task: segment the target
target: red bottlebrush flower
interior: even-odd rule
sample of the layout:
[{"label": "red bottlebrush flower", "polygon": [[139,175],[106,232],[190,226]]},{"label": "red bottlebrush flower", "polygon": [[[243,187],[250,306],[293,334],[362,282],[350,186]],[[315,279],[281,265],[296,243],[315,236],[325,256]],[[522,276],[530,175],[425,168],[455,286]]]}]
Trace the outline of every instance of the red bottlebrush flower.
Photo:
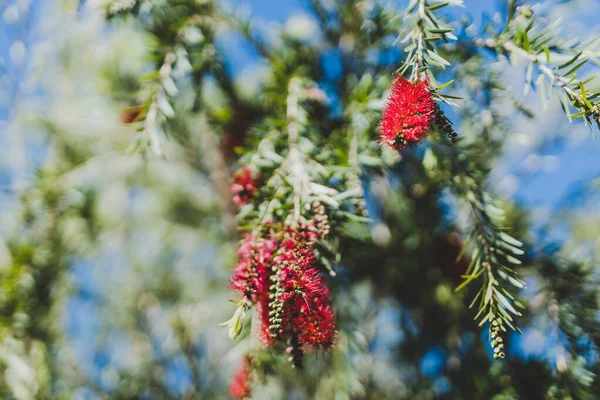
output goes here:
[{"label": "red bottlebrush flower", "polygon": [[249,359],[245,357],[243,364],[233,377],[229,387],[229,395],[235,399],[240,400],[249,399],[251,394],[251,385],[252,381],[250,363]]},{"label": "red bottlebrush flower", "polygon": [[328,289],[314,262],[316,257],[312,249],[318,237],[309,224],[296,228],[286,228],[283,233],[270,233],[268,237],[262,238],[252,233],[245,237],[238,252],[238,261],[235,266],[231,286],[235,290],[240,292],[256,307],[261,319],[261,333],[267,346],[278,340],[286,340],[292,336],[297,338],[297,344],[307,349],[325,350],[331,348],[335,342],[337,332]]},{"label": "red bottlebrush flower", "polygon": [[234,268],[234,273],[231,280],[231,288],[240,292],[246,296],[249,300],[255,301],[260,294],[266,291],[270,285],[269,280],[269,276],[271,272],[271,260],[277,248],[277,241],[270,239],[263,239],[251,234],[245,237],[237,253],[238,261]]},{"label": "red bottlebrush flower", "polygon": [[309,309],[307,313],[301,313],[293,319],[294,328],[298,333],[298,338],[300,343],[307,347],[325,351],[331,348],[335,344],[337,333],[335,322],[335,317],[331,305],[327,303],[321,304],[317,303],[323,299],[321,298],[315,300],[315,305]]},{"label": "red bottlebrush flower", "polygon": [[379,125],[380,143],[385,143],[399,151],[412,144],[420,142],[428,132],[436,116],[438,106],[428,88],[429,80],[415,81],[409,81],[401,77],[397,77],[390,87],[390,95],[384,108],[382,118]]},{"label": "red bottlebrush flower", "polygon": [[335,341],[337,333],[334,314],[330,302],[328,289],[316,268],[310,267],[296,276],[290,275],[285,285],[290,289],[292,302],[290,308],[292,318],[291,323],[293,330],[297,333],[299,342],[307,348],[315,348],[321,350],[326,350],[332,347]]},{"label": "red bottlebrush flower", "polygon": [[312,248],[316,240],[315,232],[303,229],[295,230],[288,230],[281,246],[282,250],[275,260],[278,270],[275,281],[276,290],[274,298],[270,305],[270,310],[275,310],[274,314],[276,318],[271,321],[277,330],[286,326],[297,335],[299,343],[305,347],[327,350],[334,344],[337,333],[335,323],[335,319],[329,296],[329,292],[318,270],[314,265],[315,255]]},{"label": "red bottlebrush flower", "polygon": [[233,202],[239,207],[241,207],[248,203],[254,196],[256,192],[257,178],[247,166],[243,166],[241,170],[233,174],[234,183],[230,186],[230,190],[233,195]]},{"label": "red bottlebrush flower", "polygon": [[270,277],[272,274],[272,259],[278,247],[278,241],[268,238],[261,238],[251,233],[245,237],[238,251],[238,261],[234,268],[234,273],[231,279],[231,288],[241,293],[253,303],[256,307],[261,316],[262,321],[262,325],[261,329],[266,345],[270,345],[272,341],[269,331],[269,291],[272,284]]}]

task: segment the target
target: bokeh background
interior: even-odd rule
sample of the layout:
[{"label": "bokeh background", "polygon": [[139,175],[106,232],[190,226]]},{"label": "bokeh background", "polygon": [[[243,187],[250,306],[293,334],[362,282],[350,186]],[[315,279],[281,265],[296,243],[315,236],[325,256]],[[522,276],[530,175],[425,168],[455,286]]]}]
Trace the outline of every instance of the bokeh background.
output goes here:
[{"label": "bokeh background", "polygon": [[[3,269],[0,303],[21,290],[10,315],[1,315],[0,356],[2,383],[18,399],[39,398],[50,387],[54,394],[64,390],[73,398],[225,398],[228,381],[249,344],[230,342],[225,329],[216,325],[231,316],[233,295],[227,288],[230,268],[235,261],[236,241],[223,217],[222,199],[210,176],[211,155],[201,150],[206,136],[189,134],[207,127],[206,118],[196,115],[181,117],[181,132],[199,147],[190,151],[165,142],[166,153],[182,157],[146,158],[129,150],[130,129],[120,122],[126,98],[119,95],[147,73],[154,39],[128,21],[109,26],[93,10],[93,1],[25,0],[0,0],[0,263]],[[525,67],[489,58],[491,67],[535,115],[532,119],[507,107],[498,109],[511,128],[487,181],[489,189],[528,213],[527,242],[550,253],[559,248],[563,257],[582,263],[597,278],[600,243],[600,140],[580,122],[569,123],[557,103],[542,104],[536,92],[523,93]],[[434,341],[421,343],[420,352],[404,359],[401,349],[420,335],[419,319],[395,295],[376,297],[379,282],[366,276],[339,290],[338,311],[355,335],[336,356],[338,376],[303,377],[306,386],[290,387],[269,379],[255,398],[335,398],[408,398],[488,398],[483,393],[503,393],[477,374],[471,375],[483,383],[468,385],[455,376],[478,368],[479,358],[471,358],[472,347],[479,346],[489,363],[492,354],[485,346],[485,333],[470,329],[460,332],[456,352]],[[570,351],[564,332],[556,326],[541,294],[544,282],[526,273],[528,287],[522,295],[534,309],[522,335],[511,335],[509,358],[514,365],[529,366],[531,386],[557,374]],[[318,22],[305,0],[227,0],[217,6],[251,18],[265,37],[281,30],[310,44],[321,41]],[[217,28],[216,47],[224,56],[224,66],[242,99],[256,97],[269,73],[269,65],[242,34],[225,26]],[[543,1],[535,7],[549,21],[561,18],[564,35],[587,37],[600,35],[600,2],[578,1]],[[459,30],[477,32],[483,21],[504,18],[505,2],[490,0],[465,0],[465,8],[449,8],[447,14]],[[369,229],[392,243],[404,241],[404,233],[386,222],[385,201],[369,200],[375,219]],[[332,48],[321,55],[321,67],[330,81],[342,72],[340,52]],[[210,78],[205,81],[203,95],[217,112],[226,101]],[[451,284],[435,277],[432,300],[446,305],[463,300],[446,298]],[[584,367],[598,364],[597,348],[591,345],[576,373],[582,381],[594,379]],[[186,108],[193,100],[193,87],[180,87],[179,104]],[[494,365],[480,374],[502,386],[500,367]],[[381,63],[397,64],[403,55],[400,49],[378,58]],[[53,327],[35,340],[23,339],[32,328],[49,325]],[[36,283],[50,278],[57,283],[48,294]],[[54,367],[43,367],[48,358],[58,360]],[[448,111],[460,128],[459,114]],[[389,1],[402,10],[407,2]],[[36,340],[54,345],[35,347]],[[294,371],[283,382],[294,382]],[[447,214],[459,212],[448,206]]]}]

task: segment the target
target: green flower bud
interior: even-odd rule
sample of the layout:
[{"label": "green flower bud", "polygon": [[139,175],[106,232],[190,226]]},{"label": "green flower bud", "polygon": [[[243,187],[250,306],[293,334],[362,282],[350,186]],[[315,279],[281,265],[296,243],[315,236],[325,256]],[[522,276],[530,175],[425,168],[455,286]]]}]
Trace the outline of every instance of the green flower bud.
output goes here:
[{"label": "green flower bud", "polygon": [[243,319],[245,315],[245,304],[240,304],[236,310],[232,318],[227,321],[218,325],[223,326],[228,326],[228,332],[229,338],[233,340],[237,338],[241,332],[243,327]]}]

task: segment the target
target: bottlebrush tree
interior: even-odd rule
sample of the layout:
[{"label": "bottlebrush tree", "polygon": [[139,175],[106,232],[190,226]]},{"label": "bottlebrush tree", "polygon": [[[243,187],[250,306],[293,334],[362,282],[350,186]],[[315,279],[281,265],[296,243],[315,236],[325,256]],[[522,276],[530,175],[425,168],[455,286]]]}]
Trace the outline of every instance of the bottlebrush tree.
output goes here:
[{"label": "bottlebrush tree", "polygon": [[[488,178],[514,136],[514,116],[544,119],[548,111],[532,109],[508,85],[499,68],[524,68],[525,88],[537,91],[544,106],[560,105],[567,119],[600,129],[600,89],[595,79],[600,50],[597,38],[567,39],[550,19],[552,6],[507,0],[496,17],[477,26],[455,16],[467,13],[461,0],[411,0],[404,10],[394,2],[310,0],[311,18],[272,30],[227,5],[211,0],[111,0],[90,2],[56,1],[50,7],[68,6],[58,18],[56,42],[64,52],[48,71],[63,80],[40,83],[49,99],[70,107],[37,106],[34,119],[25,110],[14,126],[34,126],[44,134],[43,146],[48,154],[26,185],[14,189],[21,213],[4,237],[9,261],[2,271],[0,389],[8,398],[226,398],[486,398],[595,398],[600,392],[597,357],[600,340],[597,287],[598,247],[582,260],[573,241],[539,243],[531,237],[529,210],[496,195]],[[85,288],[95,300],[94,318],[100,321],[95,343],[80,347],[76,331],[47,316],[69,308]],[[258,54],[267,71],[250,96],[240,81],[231,52],[218,40],[233,33]],[[522,330],[543,329],[558,336],[552,351],[533,357],[510,353]],[[97,279],[98,290],[81,281],[95,266],[127,265]],[[131,361],[119,359],[118,343],[131,352]],[[77,102],[94,105],[90,122]],[[73,76],[80,86],[71,93],[63,88]],[[95,353],[93,366],[81,361],[88,350]],[[82,117],[72,124],[64,118],[64,111]],[[98,134],[97,119],[108,120]]]}]

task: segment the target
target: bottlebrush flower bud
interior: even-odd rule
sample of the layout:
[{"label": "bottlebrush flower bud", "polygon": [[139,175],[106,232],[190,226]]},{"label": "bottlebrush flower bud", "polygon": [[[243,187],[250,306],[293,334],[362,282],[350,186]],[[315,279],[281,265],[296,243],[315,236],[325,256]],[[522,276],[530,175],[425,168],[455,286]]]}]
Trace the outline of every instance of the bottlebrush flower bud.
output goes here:
[{"label": "bottlebrush flower bud", "polygon": [[245,312],[248,306],[246,299],[244,298],[237,303],[238,307],[235,312],[232,318],[225,322],[218,325],[228,327],[228,332],[229,336],[232,340],[237,338],[241,332],[243,327],[243,319],[245,315]]}]

